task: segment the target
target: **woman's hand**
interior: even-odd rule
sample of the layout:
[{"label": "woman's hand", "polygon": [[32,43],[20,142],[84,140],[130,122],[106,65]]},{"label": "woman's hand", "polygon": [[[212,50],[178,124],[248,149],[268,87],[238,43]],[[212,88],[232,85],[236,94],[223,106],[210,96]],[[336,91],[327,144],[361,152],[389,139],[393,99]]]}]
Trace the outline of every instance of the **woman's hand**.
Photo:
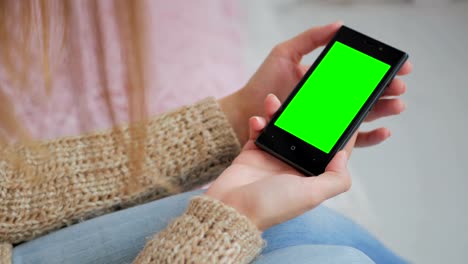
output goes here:
[{"label": "woman's hand", "polygon": [[[249,132],[248,129],[248,118],[257,115],[261,116],[264,115],[262,101],[270,93],[277,95],[281,101],[283,101],[307,71],[310,66],[301,64],[302,57],[315,49],[328,43],[335,34],[342,24],[338,22],[324,26],[312,28],[291,39],[284,42],[274,47],[263,63],[245,86],[238,91],[219,100],[221,107],[226,114],[234,129],[242,145],[247,141]],[[403,101],[397,98],[387,98],[390,96],[398,96],[402,94],[406,91],[406,85],[401,79],[395,78],[388,87],[383,96],[370,112],[365,121],[369,122],[384,117],[398,114],[402,112],[405,108]],[[361,147],[376,145],[387,139],[390,135],[390,131],[386,128],[380,128],[367,132],[361,132],[356,135],[356,146]],[[408,74],[412,67],[408,61],[402,68],[398,74],[402,75]]]},{"label": "woman's hand", "polygon": [[264,107],[266,114],[266,118],[260,117],[253,117],[249,119],[250,134],[249,139],[238,156],[233,162],[216,180],[207,191],[206,195],[213,197],[234,208],[252,220],[260,230],[264,230],[274,225],[286,221],[314,208],[327,199],[346,191],[351,187],[351,181],[347,167],[347,153],[352,147],[355,142],[350,142],[344,150],[335,155],[323,174],[316,177],[305,177],[293,168],[256,147],[254,141],[266,124],[280,106],[278,98],[273,95],[268,95],[264,102]]}]

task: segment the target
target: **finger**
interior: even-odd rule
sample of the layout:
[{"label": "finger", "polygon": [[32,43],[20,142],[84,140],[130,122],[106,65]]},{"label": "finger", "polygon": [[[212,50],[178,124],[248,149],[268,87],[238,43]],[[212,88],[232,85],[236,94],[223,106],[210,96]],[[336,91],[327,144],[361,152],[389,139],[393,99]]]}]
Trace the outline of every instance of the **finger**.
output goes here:
[{"label": "finger", "polygon": [[317,48],[321,46],[326,44],[335,34],[342,25],[342,22],[336,22],[325,26],[315,27],[310,29],[296,36],[291,39],[286,41],[279,45],[277,50],[283,55],[290,56],[296,64],[301,60],[302,56],[307,54]]},{"label": "finger", "polygon": [[280,100],[273,94],[268,94],[266,98],[265,99],[264,104],[265,110],[266,122],[269,122],[278,109],[280,108],[281,104]]},{"label": "finger", "polygon": [[344,148],[344,149],[346,152],[348,159],[349,159],[352,153],[353,148],[354,148],[357,137],[359,133],[360,132],[356,131],[348,142]]},{"label": "finger", "polygon": [[309,70],[310,66],[311,65],[302,65],[301,63],[298,67],[297,74],[298,78],[302,78],[306,73]]},{"label": "finger", "polygon": [[318,176],[323,180],[324,191],[326,189],[325,199],[328,199],[346,191],[350,189],[351,185],[351,180],[347,166],[348,161],[348,157],[345,151],[339,151],[330,162],[326,168],[324,173]]},{"label": "finger", "polygon": [[346,151],[341,150],[337,153],[330,162],[327,166],[325,170],[325,173],[331,173],[336,174],[338,175],[343,173],[347,173],[347,161],[348,163]]},{"label": "finger", "polygon": [[386,140],[387,139],[391,136],[391,131],[387,128],[380,128],[367,132],[360,132],[357,136],[355,147],[367,147],[379,144]]},{"label": "finger", "polygon": [[261,117],[256,116],[249,118],[249,139],[251,140],[255,140],[263,129],[265,127],[266,123],[265,119]]},{"label": "finger", "polygon": [[395,78],[385,90],[382,96],[384,97],[387,96],[399,96],[405,93],[407,88],[405,82],[402,80],[398,78]]},{"label": "finger", "polygon": [[404,111],[406,107],[403,101],[399,99],[380,99],[374,106],[365,119],[366,122],[374,121],[375,120],[383,117],[400,114],[400,113]]},{"label": "finger", "polygon": [[410,61],[406,61],[400,69],[398,73],[396,74],[401,75],[405,75],[411,73],[413,69],[413,66]]},{"label": "finger", "polygon": [[314,203],[321,202],[325,200],[335,196],[348,190],[351,186],[351,178],[350,178],[347,166],[348,159],[345,151],[339,151],[330,162],[326,168],[325,172],[320,175],[316,177],[312,177],[304,178],[304,184],[307,189],[309,189],[310,197],[309,197]]}]

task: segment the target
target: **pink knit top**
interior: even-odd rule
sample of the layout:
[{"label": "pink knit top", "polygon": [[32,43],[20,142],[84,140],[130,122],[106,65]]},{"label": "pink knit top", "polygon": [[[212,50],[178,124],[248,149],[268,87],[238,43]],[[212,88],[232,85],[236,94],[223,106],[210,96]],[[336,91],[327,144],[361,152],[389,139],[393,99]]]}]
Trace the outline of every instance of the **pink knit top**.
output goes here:
[{"label": "pink knit top", "polygon": [[[245,79],[241,70],[241,46],[239,18],[239,9],[235,0],[205,0],[193,1],[173,0],[169,1],[156,0],[147,2],[149,18],[146,35],[149,49],[144,52],[149,63],[145,73],[148,92],[148,105],[151,114],[159,113],[178,106],[190,103],[207,96],[221,97],[241,87]],[[73,6],[70,50],[72,62],[68,62],[69,67],[55,67],[51,94],[46,96],[41,71],[30,72],[33,95],[23,92],[8,81],[0,64],[0,78],[1,86],[14,102],[17,114],[34,137],[42,139],[49,139],[61,136],[75,135],[94,130],[106,128],[111,125],[110,119],[103,96],[103,89],[99,79],[96,57],[97,45],[89,21],[90,12],[85,1],[73,1]],[[124,83],[121,76],[126,67],[122,62],[121,52],[116,22],[113,18],[113,5],[111,0],[97,1],[100,6],[100,21],[105,27],[104,38],[106,58],[106,74],[111,86],[112,99],[119,123],[127,121],[127,103]],[[52,45],[51,52],[55,51]]]}]

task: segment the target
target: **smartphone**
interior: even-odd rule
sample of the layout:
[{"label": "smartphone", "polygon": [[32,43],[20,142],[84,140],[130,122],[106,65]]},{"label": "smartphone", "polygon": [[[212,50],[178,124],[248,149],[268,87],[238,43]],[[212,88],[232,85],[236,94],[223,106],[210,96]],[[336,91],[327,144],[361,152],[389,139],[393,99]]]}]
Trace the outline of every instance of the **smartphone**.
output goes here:
[{"label": "smartphone", "polygon": [[324,172],[325,168],[336,153],[344,147],[388,85],[408,58],[406,53],[360,33],[346,26],[342,26],[279,109],[256,140],[256,145],[260,148],[289,164],[301,172],[308,176],[318,175]]}]

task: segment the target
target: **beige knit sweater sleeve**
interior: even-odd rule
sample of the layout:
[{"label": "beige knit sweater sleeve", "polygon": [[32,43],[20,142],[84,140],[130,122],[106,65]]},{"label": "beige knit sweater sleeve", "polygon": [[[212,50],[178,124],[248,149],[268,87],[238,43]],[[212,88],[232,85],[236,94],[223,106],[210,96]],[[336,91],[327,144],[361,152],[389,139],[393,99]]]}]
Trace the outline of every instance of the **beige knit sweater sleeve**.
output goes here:
[{"label": "beige knit sweater sleeve", "polygon": [[216,200],[203,196],[193,198],[184,214],[175,220],[164,230],[152,238],[146,245],[133,264],[186,263],[249,263],[258,255],[264,244],[260,232],[254,224],[248,219],[240,214],[234,209],[227,206]]},{"label": "beige knit sweater sleeve", "polygon": [[[226,118],[214,99],[209,98],[187,107],[162,115],[142,124],[148,135],[143,146],[146,152],[146,159],[138,171],[138,181],[140,188],[126,188],[131,181],[136,169],[129,165],[128,156],[124,147],[115,147],[129,144],[129,128],[125,127],[78,137],[67,138],[41,143],[41,149],[47,149],[46,153],[32,151],[28,146],[14,145],[0,150],[0,255],[2,264],[11,250],[10,244],[30,240],[38,236],[67,225],[127,206],[162,197],[193,188],[210,180],[224,169],[240,151],[240,146]],[[161,239],[152,240],[141,256],[142,262],[147,261],[148,252],[167,250],[166,242],[170,244],[177,240],[185,240],[184,236],[200,228],[213,228],[208,218],[222,217],[232,222],[244,223],[241,226],[248,226],[248,222],[227,207],[217,213],[214,208],[222,208],[215,202],[196,202],[202,200],[194,200],[191,204],[188,212],[175,223],[188,225],[185,229],[172,225],[169,232],[182,235],[174,241],[161,234]],[[224,239],[231,241],[231,234],[224,229],[219,229],[220,234],[224,234]],[[240,231],[245,236],[252,236],[251,227]],[[202,215],[196,214],[197,208],[205,208]],[[17,160],[24,162],[29,166],[18,166]],[[157,249],[150,245],[156,244]]]}]

